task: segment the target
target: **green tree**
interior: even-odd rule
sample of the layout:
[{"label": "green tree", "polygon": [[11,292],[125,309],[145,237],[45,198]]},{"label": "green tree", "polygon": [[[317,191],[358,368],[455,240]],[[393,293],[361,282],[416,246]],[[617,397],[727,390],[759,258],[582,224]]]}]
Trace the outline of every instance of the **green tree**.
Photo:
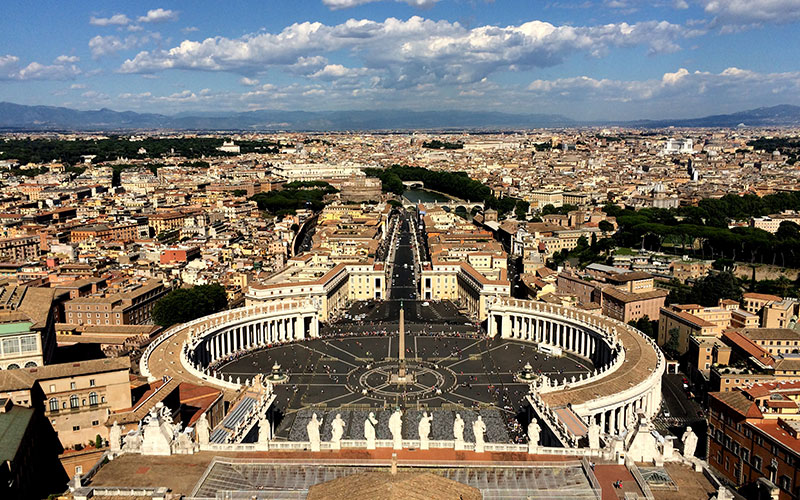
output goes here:
[{"label": "green tree", "polygon": [[152,316],[155,323],[164,327],[186,322],[210,314],[223,310],[228,306],[227,296],[223,287],[219,284],[198,285],[191,288],[180,288],[171,291],[159,300],[154,306]]},{"label": "green tree", "polygon": [[664,346],[665,351],[672,359],[676,358],[679,354],[679,350],[680,346],[679,342],[680,338],[680,334],[679,329],[676,327],[669,330],[668,335],[668,339]]},{"label": "green tree", "polygon": [[598,223],[598,228],[602,231],[604,235],[614,230],[614,225],[606,220],[603,220]]},{"label": "green tree", "polygon": [[101,435],[97,434],[95,440],[95,448],[102,448],[103,446],[104,441]]}]

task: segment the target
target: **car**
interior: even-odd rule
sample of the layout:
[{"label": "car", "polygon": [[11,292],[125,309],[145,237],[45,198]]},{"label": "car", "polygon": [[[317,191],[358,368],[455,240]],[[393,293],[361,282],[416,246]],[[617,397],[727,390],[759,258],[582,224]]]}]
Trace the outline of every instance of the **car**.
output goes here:
[{"label": "car", "polygon": [[423,306],[428,306],[430,305],[429,302],[425,301],[427,302],[423,302],[422,305]]}]

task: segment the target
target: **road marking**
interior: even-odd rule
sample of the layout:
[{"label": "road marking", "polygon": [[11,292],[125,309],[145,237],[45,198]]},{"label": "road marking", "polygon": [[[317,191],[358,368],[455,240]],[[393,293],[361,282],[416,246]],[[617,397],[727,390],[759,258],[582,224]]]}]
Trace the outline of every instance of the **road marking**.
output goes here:
[{"label": "road marking", "polygon": [[354,364],[350,363],[335,356],[333,356],[327,353],[324,353],[315,349],[313,349],[302,344],[296,344],[308,350],[316,353],[323,357],[331,357],[337,360],[354,368],[357,368],[358,366]]}]

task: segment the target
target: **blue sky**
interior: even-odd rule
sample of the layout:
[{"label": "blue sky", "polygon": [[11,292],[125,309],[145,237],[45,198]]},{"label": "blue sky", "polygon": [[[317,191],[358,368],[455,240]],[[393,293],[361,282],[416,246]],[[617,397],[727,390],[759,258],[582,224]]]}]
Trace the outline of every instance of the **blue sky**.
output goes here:
[{"label": "blue sky", "polygon": [[800,0],[294,0],[149,2],[30,1],[5,4],[0,33],[0,100],[26,104],[42,104],[87,109],[106,108],[170,114],[202,111],[388,109],[435,110],[462,109],[530,113],[556,113],[579,119],[619,119],[693,117],[785,103],[800,105]]}]

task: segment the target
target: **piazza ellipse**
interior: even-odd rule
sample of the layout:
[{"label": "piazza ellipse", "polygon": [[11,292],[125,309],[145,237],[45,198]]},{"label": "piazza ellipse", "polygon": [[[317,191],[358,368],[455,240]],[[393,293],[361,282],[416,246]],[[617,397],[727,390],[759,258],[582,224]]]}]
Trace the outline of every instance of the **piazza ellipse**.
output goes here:
[{"label": "piazza ellipse", "polygon": [[[210,449],[297,449],[326,450],[344,448],[420,448],[421,437],[427,446],[478,451],[490,450],[566,454],[601,451],[623,455],[632,442],[631,436],[642,433],[661,405],[661,378],[665,370],[665,358],[652,339],[624,323],[568,307],[500,296],[488,298],[485,329],[472,340],[488,342],[508,341],[545,357],[567,356],[583,361],[591,368],[577,375],[531,374],[529,361],[515,378],[526,386],[521,397],[529,422],[537,421],[535,437],[526,436],[529,443],[496,441],[476,435],[472,425],[481,419],[481,411],[467,417],[467,436],[458,440],[458,421],[465,413],[446,403],[429,417],[425,402],[433,396],[444,396],[456,387],[457,372],[440,361],[387,359],[378,362],[351,355],[348,373],[326,374],[330,378],[340,379],[351,399],[363,396],[368,405],[340,405],[350,413],[346,433],[338,423],[332,440],[331,421],[343,417],[334,402],[297,411],[288,438],[274,435],[285,407],[276,412],[278,387],[289,387],[297,380],[277,363],[247,376],[225,374],[224,364],[278,347],[314,350],[314,342],[327,342],[318,318],[319,302],[311,298],[268,302],[213,314],[168,329],[147,347],[140,361],[141,373],[153,380],[161,379],[168,383],[188,382],[219,388],[232,403],[225,420],[210,433],[209,442],[199,444]],[[397,410],[402,410],[403,421],[418,422],[423,418],[432,418],[434,426],[445,409],[449,419],[437,436],[419,436],[416,424],[398,428],[384,421]],[[327,413],[321,439],[306,434],[306,423]],[[408,383],[397,380],[397,368],[406,368],[413,380]],[[664,443],[653,443],[651,453],[671,453]],[[373,420],[377,437],[369,440],[367,428]],[[335,337],[337,341],[347,340],[349,334],[340,332]],[[430,422],[420,427],[430,428]]]}]

